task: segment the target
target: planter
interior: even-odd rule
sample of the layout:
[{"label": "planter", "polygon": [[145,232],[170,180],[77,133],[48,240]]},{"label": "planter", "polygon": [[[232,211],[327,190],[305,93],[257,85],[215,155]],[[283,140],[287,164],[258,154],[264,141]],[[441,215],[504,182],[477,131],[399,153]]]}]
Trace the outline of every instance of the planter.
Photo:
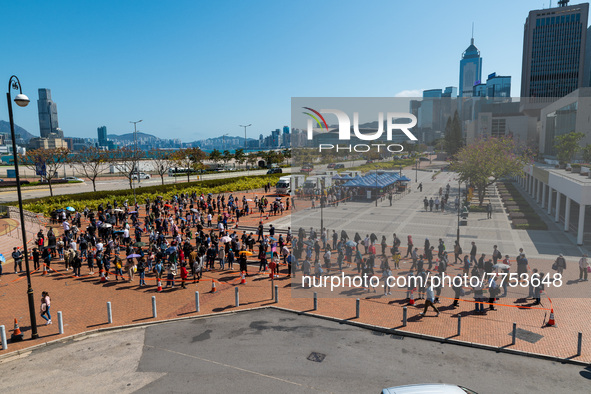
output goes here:
[{"label": "planter", "polygon": [[581,171],[581,167],[579,166],[575,166],[577,167],[571,167],[572,173],[580,173]]},{"label": "planter", "polygon": [[559,164],[559,167],[558,168],[562,169],[566,169],[566,164]]},{"label": "planter", "polygon": [[588,167],[581,167],[581,175],[588,175],[590,170]]}]

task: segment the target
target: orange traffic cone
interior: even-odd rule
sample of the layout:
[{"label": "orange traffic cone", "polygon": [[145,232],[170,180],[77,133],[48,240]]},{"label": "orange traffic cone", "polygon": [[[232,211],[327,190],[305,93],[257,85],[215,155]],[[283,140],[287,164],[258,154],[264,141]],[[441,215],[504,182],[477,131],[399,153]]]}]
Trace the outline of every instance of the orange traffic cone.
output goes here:
[{"label": "orange traffic cone", "polygon": [[550,316],[548,321],[547,326],[556,326],[554,315],[553,308],[551,308],[551,311]]},{"label": "orange traffic cone", "polygon": [[215,280],[212,280],[212,286],[211,293],[215,293],[217,291],[216,287],[216,283]]},{"label": "orange traffic cone", "polygon": [[411,306],[415,305],[414,294],[414,290],[415,289],[411,290],[410,294],[409,305]]},{"label": "orange traffic cone", "polygon": [[242,270],[241,275],[241,279],[240,284],[244,284],[248,283],[246,281],[244,272]]},{"label": "orange traffic cone", "polygon": [[100,283],[104,283],[106,282],[106,278],[104,272],[105,271],[101,269],[100,272]]},{"label": "orange traffic cone", "polygon": [[23,336],[24,336],[21,331],[18,324],[17,318],[15,318],[14,321],[14,330],[12,335],[11,336],[11,341],[14,342],[18,342],[23,340]]},{"label": "orange traffic cone", "polygon": [[162,292],[162,288],[161,281],[159,278],[157,281],[157,292]]}]

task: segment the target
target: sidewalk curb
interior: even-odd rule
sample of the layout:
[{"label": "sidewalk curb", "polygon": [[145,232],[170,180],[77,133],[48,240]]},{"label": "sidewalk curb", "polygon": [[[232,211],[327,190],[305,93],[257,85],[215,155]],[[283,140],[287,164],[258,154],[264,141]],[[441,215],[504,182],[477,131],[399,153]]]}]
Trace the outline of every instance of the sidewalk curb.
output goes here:
[{"label": "sidewalk curb", "polygon": [[193,319],[200,319],[225,316],[239,313],[270,309],[317,318],[341,324],[345,324],[363,329],[381,332],[385,334],[397,335],[436,342],[462,346],[515,355],[580,366],[588,367],[590,363],[569,359],[565,359],[557,357],[536,353],[512,349],[505,347],[498,347],[460,340],[410,332],[391,328],[387,328],[379,326],[302,311],[272,305],[270,306],[265,306],[221,312],[156,321],[101,328],[71,335],[15,351],[0,355],[0,364],[6,359],[28,354],[35,350],[51,345],[76,339],[114,331],[120,331],[160,324],[164,324]]},{"label": "sidewalk curb", "polygon": [[294,313],[301,315],[310,316],[334,322],[341,324],[345,324],[369,330],[381,332],[387,334],[391,334],[443,343],[463,346],[504,353],[540,359],[574,365],[587,367],[591,364],[581,361],[570,359],[565,359],[553,356],[530,352],[512,349],[505,347],[498,347],[455,339],[434,336],[426,334],[422,334],[405,331],[392,328],[386,328],[365,323],[316,314],[308,312],[304,312],[276,306],[271,306],[268,308]]},{"label": "sidewalk curb", "polygon": [[66,336],[53,340],[45,342],[15,351],[0,355],[0,364],[6,359],[30,353],[35,350],[59,343],[62,343],[67,341],[109,332],[111,331],[126,330],[154,325],[171,323],[185,320],[218,317],[244,312],[253,311],[270,308],[267,306],[262,307],[258,307],[220,312],[176,318],[171,319],[140,323],[131,324],[116,326],[105,327]]}]

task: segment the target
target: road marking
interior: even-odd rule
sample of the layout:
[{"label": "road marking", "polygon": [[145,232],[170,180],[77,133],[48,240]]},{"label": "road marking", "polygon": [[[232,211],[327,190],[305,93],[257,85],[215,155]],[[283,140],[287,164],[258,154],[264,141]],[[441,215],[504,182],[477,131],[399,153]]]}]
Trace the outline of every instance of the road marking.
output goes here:
[{"label": "road marking", "polygon": [[299,383],[276,377],[258,372],[219,362],[184,353],[172,350],[154,346],[148,345],[143,346],[152,348],[156,350],[160,350],[179,355],[184,356],[206,362],[229,368],[259,376],[275,380],[294,385],[302,387],[306,387],[321,392],[325,392],[313,387],[304,385]]}]

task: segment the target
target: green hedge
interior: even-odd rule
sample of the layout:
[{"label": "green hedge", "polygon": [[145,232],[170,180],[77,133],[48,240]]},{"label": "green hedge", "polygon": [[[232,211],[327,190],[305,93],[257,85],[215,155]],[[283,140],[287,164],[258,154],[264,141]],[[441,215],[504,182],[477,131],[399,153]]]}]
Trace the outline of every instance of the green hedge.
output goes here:
[{"label": "green hedge", "polygon": [[[160,185],[136,188],[136,197],[138,202],[143,203],[147,197],[153,200],[160,195],[169,200],[175,194],[196,192],[198,195],[210,193],[214,194],[262,188],[267,183],[275,184],[279,179],[280,175],[275,175],[249,176],[200,181],[185,183]],[[91,192],[63,195],[25,200],[23,206],[26,210],[47,215],[54,210],[70,206],[80,211],[87,207],[95,210],[101,203],[105,206],[115,200],[122,203],[126,200],[132,205],[134,198],[132,189],[120,190]],[[9,205],[15,205],[18,203],[14,202]]]},{"label": "green hedge", "polygon": [[514,229],[535,230],[547,230],[548,228],[546,224],[524,198],[513,184],[509,182],[505,182],[503,185],[506,192],[501,193],[501,197],[506,205],[507,210],[509,213],[509,218],[512,219],[512,225]]}]

